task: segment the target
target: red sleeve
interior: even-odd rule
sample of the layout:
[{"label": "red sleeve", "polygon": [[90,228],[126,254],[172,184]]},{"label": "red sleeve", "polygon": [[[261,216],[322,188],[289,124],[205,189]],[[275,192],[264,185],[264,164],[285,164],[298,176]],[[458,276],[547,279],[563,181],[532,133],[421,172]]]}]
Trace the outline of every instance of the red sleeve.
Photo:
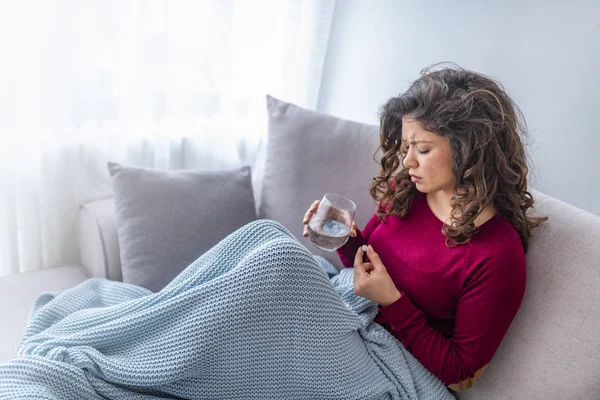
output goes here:
[{"label": "red sleeve", "polygon": [[449,339],[430,326],[424,313],[415,306],[404,293],[395,303],[379,309],[390,325],[394,335],[400,340],[408,351],[428,369],[454,390],[468,390],[485,370],[516,314],[523,298],[525,287],[525,255],[503,254],[478,266],[467,278],[458,300],[455,319],[454,333]]},{"label": "red sleeve", "polygon": [[346,244],[337,250],[340,260],[345,267],[349,268],[353,267],[355,256],[358,248],[364,244],[367,244],[370,236],[380,223],[376,213],[367,223],[363,231],[357,230],[357,237],[349,237],[349,238]]}]

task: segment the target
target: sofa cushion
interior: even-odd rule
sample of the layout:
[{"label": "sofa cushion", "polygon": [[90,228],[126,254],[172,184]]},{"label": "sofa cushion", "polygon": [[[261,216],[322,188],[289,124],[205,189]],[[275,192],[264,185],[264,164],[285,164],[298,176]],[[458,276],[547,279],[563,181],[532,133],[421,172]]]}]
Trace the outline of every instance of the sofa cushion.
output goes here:
[{"label": "sofa cushion", "polygon": [[13,357],[15,348],[25,329],[28,320],[29,314],[34,302],[41,293],[65,290],[71,288],[84,281],[89,277],[82,267],[75,265],[66,265],[61,267],[45,269],[2,277],[0,281],[0,291],[3,301],[0,302],[0,365]]},{"label": "sofa cushion", "polygon": [[549,216],[548,220],[533,231],[527,255],[527,284],[524,298],[518,313],[488,368],[474,388],[457,396],[461,399],[588,399],[600,397],[600,218],[535,190],[531,190],[535,203],[535,215]]},{"label": "sofa cushion", "polygon": [[357,206],[355,218],[359,227],[363,227],[375,212],[376,206],[369,194],[368,188],[379,167],[373,156],[379,145],[379,131],[377,126],[345,120],[328,115],[320,114],[280,100],[267,95],[268,121],[268,136],[266,160],[259,212],[259,218],[273,219],[281,223],[312,252],[322,256],[339,268],[343,267],[336,252],[329,253],[317,249],[302,235],[303,229],[302,219],[306,211],[313,201],[322,198],[325,193],[338,193],[346,196],[353,200]]},{"label": "sofa cushion", "polygon": [[118,227],[118,234],[123,282],[135,284],[157,292],[166,285],[193,261],[236,229],[256,219],[256,214],[249,167],[225,171],[159,170],[124,166],[109,161],[108,167],[112,180]]}]

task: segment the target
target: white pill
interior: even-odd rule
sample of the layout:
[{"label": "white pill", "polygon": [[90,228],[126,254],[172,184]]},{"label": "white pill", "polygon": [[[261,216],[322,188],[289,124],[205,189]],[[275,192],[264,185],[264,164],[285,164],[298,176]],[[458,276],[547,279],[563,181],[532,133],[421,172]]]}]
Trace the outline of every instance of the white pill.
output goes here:
[{"label": "white pill", "polygon": [[361,248],[364,252],[366,252],[368,247],[366,246],[368,245],[362,245]]}]

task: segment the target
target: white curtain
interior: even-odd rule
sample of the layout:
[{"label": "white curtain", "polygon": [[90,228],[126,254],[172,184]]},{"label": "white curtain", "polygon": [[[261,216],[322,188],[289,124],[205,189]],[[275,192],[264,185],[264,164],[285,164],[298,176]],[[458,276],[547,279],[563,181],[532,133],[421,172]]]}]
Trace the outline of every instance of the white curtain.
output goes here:
[{"label": "white curtain", "polygon": [[106,165],[109,160],[129,165],[166,169],[221,169],[252,165],[255,185],[260,183],[267,125],[265,99],[267,93],[312,109],[316,107],[335,0],[21,0],[3,2],[0,6],[0,240],[0,276],[78,262],[77,221],[80,203],[113,195]]}]

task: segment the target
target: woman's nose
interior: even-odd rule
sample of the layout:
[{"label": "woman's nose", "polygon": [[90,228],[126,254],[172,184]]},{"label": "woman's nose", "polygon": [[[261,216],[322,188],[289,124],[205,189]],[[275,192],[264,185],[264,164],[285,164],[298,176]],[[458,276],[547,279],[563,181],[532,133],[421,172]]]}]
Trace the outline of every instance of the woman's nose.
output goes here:
[{"label": "woman's nose", "polygon": [[405,168],[413,169],[415,168],[416,160],[413,155],[413,153],[412,149],[409,149],[404,158],[402,161]]}]

